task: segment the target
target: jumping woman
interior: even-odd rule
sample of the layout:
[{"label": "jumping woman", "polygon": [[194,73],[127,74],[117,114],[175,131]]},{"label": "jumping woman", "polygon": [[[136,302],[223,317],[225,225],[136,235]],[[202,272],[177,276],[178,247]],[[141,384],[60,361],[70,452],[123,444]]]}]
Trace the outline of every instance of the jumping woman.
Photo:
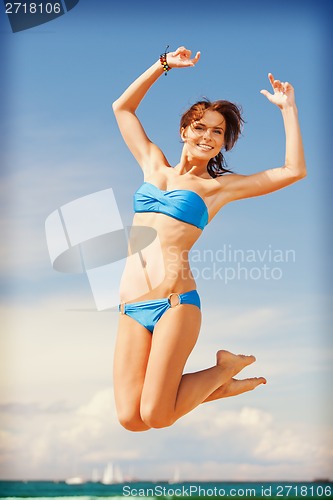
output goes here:
[{"label": "jumping woman", "polygon": [[[197,340],[201,323],[200,300],[187,257],[191,248],[201,235],[204,228],[224,205],[236,200],[267,194],[287,186],[305,177],[306,168],[293,86],[289,83],[275,80],[272,74],[268,75],[273,92],[261,91],[264,96],[281,110],[285,128],[286,144],[285,164],[281,167],[267,170],[248,176],[231,173],[226,168],[222,152],[230,150],[239,136],[243,122],[239,108],[235,104],[223,100],[212,102],[203,100],[194,104],[181,118],[180,131],[183,146],[179,164],[171,166],[160,148],[149,140],[136,114],[137,108],[148,91],[160,76],[172,69],[190,67],[198,63],[200,56],[199,51],[192,59],[190,50],[180,46],[175,52],[166,53],[128,87],[126,91],[114,102],[113,107],[120,131],[129,149],[143,170],[144,182],[134,195],[134,216],[133,225],[154,228],[160,247],[148,246],[140,260],[129,255],[120,286],[119,326],[114,359],[114,393],[119,421],[127,430],[140,431],[169,426],[202,403],[243,393],[267,382],[263,377],[240,380],[234,378],[243,368],[256,360],[254,356],[236,355],[224,350],[217,351],[215,366],[193,373],[183,373],[185,364]],[[159,277],[153,284],[149,277]]]}]

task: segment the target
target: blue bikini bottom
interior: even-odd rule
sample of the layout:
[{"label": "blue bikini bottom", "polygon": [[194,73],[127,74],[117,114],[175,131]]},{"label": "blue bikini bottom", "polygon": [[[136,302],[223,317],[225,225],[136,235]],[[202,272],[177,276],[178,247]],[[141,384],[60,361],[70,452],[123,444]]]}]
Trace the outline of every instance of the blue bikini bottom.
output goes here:
[{"label": "blue bikini bottom", "polygon": [[[189,304],[197,306],[200,310],[200,299],[196,289],[180,294],[174,293],[170,294],[168,298],[157,299],[153,300],[131,303],[119,304],[119,310],[120,312],[129,316],[142,325],[152,333],[156,324],[165,312],[170,308],[175,307],[181,304]],[[172,305],[170,300],[173,295],[178,296],[178,304]]]}]

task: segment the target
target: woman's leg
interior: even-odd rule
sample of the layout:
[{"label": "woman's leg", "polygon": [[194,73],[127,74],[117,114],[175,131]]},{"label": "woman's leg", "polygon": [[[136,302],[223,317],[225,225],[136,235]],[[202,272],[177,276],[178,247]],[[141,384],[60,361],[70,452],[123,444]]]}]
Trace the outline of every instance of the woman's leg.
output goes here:
[{"label": "woman's leg", "polygon": [[122,425],[127,429],[133,431],[144,431],[150,428],[142,421],[140,413],[140,404],[143,385],[150,351],[151,347],[152,335],[148,330],[132,318],[126,315],[120,315],[117,337],[114,356],[114,390],[116,406],[119,420]]},{"label": "woman's leg", "polygon": [[200,404],[245,367],[255,361],[254,356],[235,355],[226,351],[219,351],[217,355],[217,365],[202,371],[183,375],[183,371],[187,360],[197,340],[201,322],[201,314],[200,309],[192,305],[184,304],[171,308],[164,314],[155,327],[152,342],[142,394],[140,411],[142,419],[148,427],[167,427]]}]

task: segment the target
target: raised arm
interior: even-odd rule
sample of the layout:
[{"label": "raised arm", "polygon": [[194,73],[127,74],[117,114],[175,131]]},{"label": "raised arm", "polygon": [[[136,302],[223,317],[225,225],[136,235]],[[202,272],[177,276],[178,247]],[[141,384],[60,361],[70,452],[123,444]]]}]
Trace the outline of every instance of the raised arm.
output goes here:
[{"label": "raised arm", "polygon": [[[113,108],[120,131],[128,147],[140,165],[143,169],[150,168],[152,163],[158,163],[164,160],[164,156],[160,149],[149,140],[141,123],[136,115],[136,111],[139,105],[150,88],[164,72],[161,62],[158,60],[129,86],[126,90],[113,104]],[[191,51],[184,47],[180,47],[174,52],[167,53],[167,62],[170,68],[194,66],[199,59],[201,53],[197,53],[195,57],[191,60]]]},{"label": "raised arm", "polygon": [[274,191],[285,187],[305,177],[306,175],[306,165],[304,155],[301,133],[298,118],[298,113],[295,101],[295,95],[293,86],[287,82],[283,82],[274,79],[273,75],[270,72],[268,76],[273,89],[273,95],[266,90],[262,90],[261,93],[266,96],[269,101],[279,107],[282,113],[285,131],[286,142],[285,155],[285,162],[284,166],[267,170],[254,174],[246,176],[233,174],[219,178],[220,183],[224,190],[224,193],[228,201],[267,194]]}]

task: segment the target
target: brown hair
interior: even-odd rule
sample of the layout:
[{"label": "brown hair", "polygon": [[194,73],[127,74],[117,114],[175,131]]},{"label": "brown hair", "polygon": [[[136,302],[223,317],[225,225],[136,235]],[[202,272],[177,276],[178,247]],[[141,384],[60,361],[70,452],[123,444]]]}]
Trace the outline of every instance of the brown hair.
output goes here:
[{"label": "brown hair", "polygon": [[[180,129],[181,131],[196,121],[200,120],[203,116],[206,110],[215,111],[219,112],[224,118],[226,123],[225,138],[225,143],[224,147],[225,151],[231,150],[240,135],[244,121],[241,115],[241,108],[234,103],[224,100],[219,100],[212,102],[207,99],[195,103],[182,115],[180,123]],[[222,175],[227,172],[232,172],[228,169],[222,151],[208,162],[207,169],[208,173],[213,177],[216,177]]]}]

